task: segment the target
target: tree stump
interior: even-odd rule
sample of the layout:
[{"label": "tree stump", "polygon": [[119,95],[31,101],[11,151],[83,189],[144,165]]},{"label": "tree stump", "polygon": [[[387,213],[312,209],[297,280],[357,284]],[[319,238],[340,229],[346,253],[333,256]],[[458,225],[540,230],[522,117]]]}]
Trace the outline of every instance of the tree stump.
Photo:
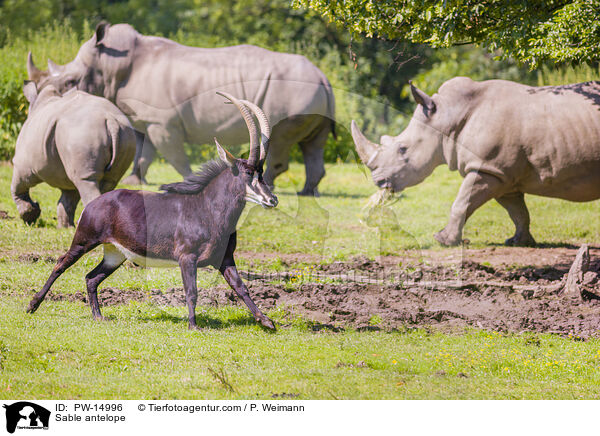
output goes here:
[{"label": "tree stump", "polygon": [[589,267],[590,260],[589,251],[589,247],[587,244],[583,244],[578,251],[575,259],[566,277],[566,281],[561,294],[564,296],[568,296],[576,298],[581,298],[581,292],[585,274]]}]

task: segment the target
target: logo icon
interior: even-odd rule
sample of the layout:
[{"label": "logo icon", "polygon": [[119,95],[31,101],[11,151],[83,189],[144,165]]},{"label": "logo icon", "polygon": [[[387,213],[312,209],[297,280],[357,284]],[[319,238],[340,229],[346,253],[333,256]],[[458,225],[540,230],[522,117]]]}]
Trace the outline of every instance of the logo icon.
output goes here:
[{"label": "logo icon", "polygon": [[2,406],[6,409],[6,428],[9,433],[14,433],[16,429],[48,429],[50,417],[50,411],[43,407],[31,402],[22,401],[7,405]]}]

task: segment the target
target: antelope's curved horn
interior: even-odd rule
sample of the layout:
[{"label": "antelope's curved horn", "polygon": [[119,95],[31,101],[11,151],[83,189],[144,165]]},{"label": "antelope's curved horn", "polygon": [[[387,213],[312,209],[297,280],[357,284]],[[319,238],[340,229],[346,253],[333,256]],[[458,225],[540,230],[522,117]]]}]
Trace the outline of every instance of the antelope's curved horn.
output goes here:
[{"label": "antelope's curved horn", "polygon": [[27,71],[29,79],[30,80],[36,82],[40,79],[43,74],[43,71],[39,70],[35,65],[33,61],[32,52],[30,51],[28,52],[27,61]]},{"label": "antelope's curved horn", "polygon": [[258,128],[248,107],[243,102],[231,95],[225,92],[217,91],[217,94],[226,98],[232,102],[240,111],[249,131],[250,139],[250,151],[248,160],[248,164],[255,167],[259,159],[260,147],[258,139]]},{"label": "antelope's curved horn", "polygon": [[255,104],[249,101],[245,100],[240,101],[247,106],[255,115],[259,123],[261,136],[260,149],[260,154],[258,163],[257,168],[262,168],[268,152],[270,143],[271,129],[268,119],[262,109]]}]

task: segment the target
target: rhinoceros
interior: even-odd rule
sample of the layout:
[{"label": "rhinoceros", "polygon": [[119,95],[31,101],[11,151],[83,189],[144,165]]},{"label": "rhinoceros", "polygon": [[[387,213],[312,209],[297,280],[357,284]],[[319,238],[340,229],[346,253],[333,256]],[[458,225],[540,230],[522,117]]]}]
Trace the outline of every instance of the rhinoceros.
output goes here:
[{"label": "rhinoceros", "polygon": [[25,81],[24,93],[30,104],[28,116],[18,136],[13,161],[14,167],[11,188],[11,193],[20,216],[28,224],[35,222],[41,213],[39,205],[30,198],[29,189],[42,182],[62,190],[57,209],[58,227],[73,226],[75,210],[80,197],[84,205],[115,187],[132,162],[136,147],[136,134],[126,116],[114,105],[105,99],[76,90],[72,90],[63,96],[52,86],[48,86],[38,93],[34,82]]},{"label": "rhinoceros", "polygon": [[524,193],[581,202],[591,201],[600,198],[600,82],[590,82],[560,86],[534,87],[503,80],[476,81],[463,77],[456,77],[443,84],[432,98],[411,83],[412,94],[418,105],[406,129],[398,136],[381,136],[380,145],[367,140],[353,120],[351,128],[357,152],[372,173],[373,180],[378,187],[399,191],[422,182],[439,165],[446,164],[452,170],[457,170],[464,179],[452,207],[448,225],[434,236],[442,245],[455,245],[461,242],[464,223],[475,210],[492,198],[506,209],[516,228],[515,234],[504,242],[508,245],[534,245],[535,241],[530,232],[530,218],[524,199]]},{"label": "rhinoceros", "polygon": [[[222,104],[214,90],[224,91],[254,103],[263,109],[274,127],[264,180],[271,186],[276,177],[287,169],[291,145],[298,143],[303,154],[306,174],[305,186],[300,193],[306,195],[315,194],[319,182],[324,175],[323,149],[329,133],[334,131],[334,98],[331,86],[324,74],[304,56],[274,52],[250,45],[206,49],[184,46],[165,38],[141,35],[129,24],[112,25],[103,22],[98,25],[92,38],[82,45],[75,59],[66,65],[58,65],[49,60],[48,74],[39,76],[38,83],[41,89],[50,82],[62,92],[73,87],[110,99],[129,117],[135,129],[146,135],[143,150],[137,154],[133,177],[143,179],[157,149],[183,177],[192,173],[183,146],[184,142],[194,144],[211,143],[215,136],[230,146],[247,142],[247,130],[233,106]],[[40,71],[32,63],[28,69],[36,75]]]}]

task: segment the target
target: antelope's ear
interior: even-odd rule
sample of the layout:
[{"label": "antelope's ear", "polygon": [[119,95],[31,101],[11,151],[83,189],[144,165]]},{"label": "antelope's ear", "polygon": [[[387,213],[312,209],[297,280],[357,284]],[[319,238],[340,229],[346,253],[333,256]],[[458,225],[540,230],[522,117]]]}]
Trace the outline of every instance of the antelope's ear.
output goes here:
[{"label": "antelope's ear", "polygon": [[230,168],[234,167],[237,160],[233,155],[222,147],[218,142],[216,138],[214,138],[217,148],[218,153],[221,160],[227,164]]}]

